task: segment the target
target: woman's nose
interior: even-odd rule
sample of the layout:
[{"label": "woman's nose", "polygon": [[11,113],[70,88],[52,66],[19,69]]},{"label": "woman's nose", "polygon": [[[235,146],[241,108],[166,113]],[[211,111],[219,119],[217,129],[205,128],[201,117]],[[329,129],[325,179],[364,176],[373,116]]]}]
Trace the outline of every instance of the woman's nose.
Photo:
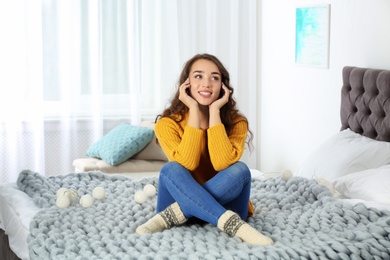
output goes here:
[{"label": "woman's nose", "polygon": [[207,78],[203,78],[202,83],[203,86],[208,87],[210,84],[210,80]]}]

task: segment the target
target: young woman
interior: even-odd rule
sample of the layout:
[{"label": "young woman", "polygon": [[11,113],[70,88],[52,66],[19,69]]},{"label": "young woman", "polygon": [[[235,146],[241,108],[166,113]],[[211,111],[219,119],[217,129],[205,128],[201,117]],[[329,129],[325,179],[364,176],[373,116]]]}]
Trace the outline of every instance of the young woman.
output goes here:
[{"label": "young woman", "polygon": [[233,89],[230,85],[229,73],[223,65],[215,56],[208,54],[199,54],[190,59],[185,65],[179,80],[179,87],[169,107],[156,119],[155,132],[159,142],[169,161],[161,170],[159,178],[157,209],[157,215],[136,229],[137,234],[160,232],[170,227],[183,224],[190,218],[196,218],[212,224],[232,236],[236,236],[248,243],[260,245],[271,245],[273,241],[256,230],[243,220],[253,213],[253,207],[249,199],[250,195],[251,176],[250,171],[244,163],[239,161],[244,151],[248,133],[249,135],[249,146],[252,138],[247,119],[238,112],[235,101],[232,97]]}]

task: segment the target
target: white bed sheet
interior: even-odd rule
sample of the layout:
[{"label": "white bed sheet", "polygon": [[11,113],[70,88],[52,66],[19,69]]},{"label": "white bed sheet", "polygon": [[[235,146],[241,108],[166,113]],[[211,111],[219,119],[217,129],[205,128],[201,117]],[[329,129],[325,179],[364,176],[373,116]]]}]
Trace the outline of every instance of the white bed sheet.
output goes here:
[{"label": "white bed sheet", "polygon": [[9,184],[4,184],[0,186],[0,226],[8,236],[10,248],[20,259],[29,259],[27,241],[27,237],[29,233],[29,225],[34,215],[38,212],[40,208],[36,206],[28,195],[18,189],[16,183],[11,183]]}]

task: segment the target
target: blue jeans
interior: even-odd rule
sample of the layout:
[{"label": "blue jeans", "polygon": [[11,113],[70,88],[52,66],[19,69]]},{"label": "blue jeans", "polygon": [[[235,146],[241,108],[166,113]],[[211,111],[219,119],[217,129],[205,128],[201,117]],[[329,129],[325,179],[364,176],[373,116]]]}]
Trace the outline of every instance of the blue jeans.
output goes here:
[{"label": "blue jeans", "polygon": [[202,185],[197,182],[186,168],[176,162],[169,162],[163,166],[160,173],[158,189],[157,214],[176,201],[179,205],[184,215],[187,219],[193,217],[197,218],[217,226],[219,217],[227,210],[231,210],[237,213],[245,221],[248,215],[248,204],[250,195],[251,177],[249,168],[243,162],[238,162],[219,172],[211,179]]}]

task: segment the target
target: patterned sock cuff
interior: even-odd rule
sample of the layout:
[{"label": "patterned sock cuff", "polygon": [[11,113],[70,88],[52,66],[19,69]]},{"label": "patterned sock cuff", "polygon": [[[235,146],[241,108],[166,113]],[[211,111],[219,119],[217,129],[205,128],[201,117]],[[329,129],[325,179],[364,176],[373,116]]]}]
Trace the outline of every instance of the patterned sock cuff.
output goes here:
[{"label": "patterned sock cuff", "polygon": [[228,210],[219,218],[218,223],[218,228],[225,232],[231,236],[235,236],[238,230],[244,223],[244,221],[240,218],[238,214],[237,214],[232,211]]},{"label": "patterned sock cuff", "polygon": [[163,211],[162,210],[161,215],[165,222],[167,226],[167,228],[169,228],[173,226],[180,225],[186,222],[187,220],[180,208],[179,204],[176,202],[172,204]]}]

